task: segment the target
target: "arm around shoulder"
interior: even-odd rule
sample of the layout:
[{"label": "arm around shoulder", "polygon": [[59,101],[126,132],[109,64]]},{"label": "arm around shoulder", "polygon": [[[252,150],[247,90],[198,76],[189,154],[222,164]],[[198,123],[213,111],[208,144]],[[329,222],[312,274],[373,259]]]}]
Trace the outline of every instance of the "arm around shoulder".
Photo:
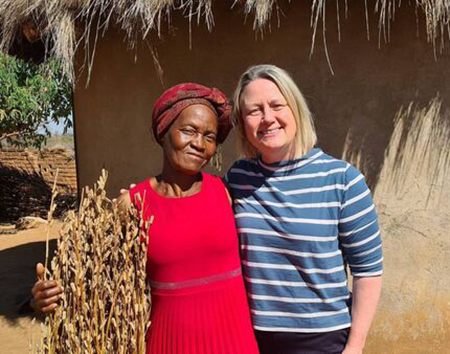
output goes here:
[{"label": "arm around shoulder", "polygon": [[124,191],[126,192],[122,193],[121,194],[116,200],[119,210],[123,213],[125,213],[129,211],[132,205],[130,193],[129,191]]},{"label": "arm around shoulder", "polygon": [[227,187],[225,185],[225,190],[228,200],[231,206],[232,204],[233,206],[233,200]]}]

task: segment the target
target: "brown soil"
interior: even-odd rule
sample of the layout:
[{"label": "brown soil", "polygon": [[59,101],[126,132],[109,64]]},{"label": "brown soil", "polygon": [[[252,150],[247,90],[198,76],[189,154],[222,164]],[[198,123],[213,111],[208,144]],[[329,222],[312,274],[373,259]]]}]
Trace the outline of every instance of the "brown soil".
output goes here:
[{"label": "brown soil", "polygon": [[[32,324],[34,314],[19,314],[21,305],[29,296],[31,288],[35,280],[35,263],[45,261],[45,243],[47,232],[47,225],[40,225],[35,228],[16,232],[14,225],[0,225],[0,339],[1,347],[0,352],[4,354],[15,353],[28,353],[33,335],[36,341],[41,333],[39,320]],[[51,246],[54,250],[55,239],[58,235],[63,223],[55,220],[50,232]]]}]

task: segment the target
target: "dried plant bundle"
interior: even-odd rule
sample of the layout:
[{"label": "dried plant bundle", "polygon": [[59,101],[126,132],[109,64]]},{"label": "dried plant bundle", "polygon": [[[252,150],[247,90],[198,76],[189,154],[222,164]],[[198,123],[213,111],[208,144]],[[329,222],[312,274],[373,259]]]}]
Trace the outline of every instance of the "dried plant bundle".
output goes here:
[{"label": "dried plant bundle", "polygon": [[105,190],[107,172],[103,172],[93,189],[86,188],[83,193],[78,212],[70,212],[63,228],[52,263],[52,277],[60,283],[64,290],[61,302],[55,313],[47,317],[43,325],[44,336],[36,351],[40,353],[145,353],[145,335],[149,324],[150,302],[149,290],[146,280],[146,231],[135,208],[124,210],[119,204],[108,199]]}]

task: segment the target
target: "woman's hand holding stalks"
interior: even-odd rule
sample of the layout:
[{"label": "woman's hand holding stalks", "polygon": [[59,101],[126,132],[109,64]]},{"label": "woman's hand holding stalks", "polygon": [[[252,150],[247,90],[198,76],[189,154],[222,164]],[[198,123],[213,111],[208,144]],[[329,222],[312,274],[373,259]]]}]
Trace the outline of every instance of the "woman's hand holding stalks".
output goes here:
[{"label": "woman's hand holding stalks", "polygon": [[[35,312],[46,315],[54,312],[59,305],[60,299],[61,301],[63,290],[56,280],[44,280],[45,267],[39,262],[36,266],[36,270],[37,280],[32,289],[32,299],[30,303]],[[129,193],[127,189],[120,189],[120,196],[116,199],[113,200],[118,203],[120,209],[125,212],[129,209],[131,202]],[[131,184],[129,188],[133,188],[136,184]]]},{"label": "woman's hand holding stalks", "polygon": [[42,263],[37,263],[36,270],[37,280],[32,289],[32,294],[33,298],[30,304],[37,313],[41,313],[46,315],[51,313],[59,306],[58,304],[62,296],[63,290],[56,280],[48,280],[44,281],[44,277],[45,269]]}]

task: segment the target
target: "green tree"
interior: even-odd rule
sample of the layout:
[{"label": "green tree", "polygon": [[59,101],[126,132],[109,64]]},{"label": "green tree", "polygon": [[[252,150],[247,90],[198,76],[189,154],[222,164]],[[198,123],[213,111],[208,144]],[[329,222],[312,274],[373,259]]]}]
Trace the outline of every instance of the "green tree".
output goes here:
[{"label": "green tree", "polygon": [[71,94],[71,86],[69,82],[63,75],[59,65],[55,61],[39,65],[21,60],[0,52],[0,142],[5,141],[13,145],[40,148],[50,134],[47,125],[51,122],[63,122],[65,133],[72,125],[70,118],[72,109]]}]

